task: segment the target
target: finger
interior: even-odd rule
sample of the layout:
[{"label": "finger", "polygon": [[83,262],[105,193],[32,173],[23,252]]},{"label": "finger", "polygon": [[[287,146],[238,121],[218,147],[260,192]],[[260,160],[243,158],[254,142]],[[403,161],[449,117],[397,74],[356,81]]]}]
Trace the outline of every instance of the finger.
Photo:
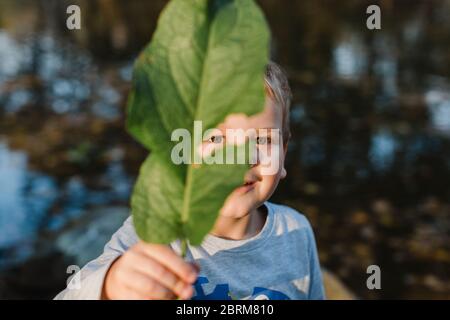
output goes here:
[{"label": "finger", "polygon": [[145,296],[141,294],[134,290],[128,288],[124,290],[123,294],[124,298],[119,300],[149,300],[148,297]]},{"label": "finger", "polygon": [[158,262],[141,252],[130,252],[132,259],[133,263],[131,267],[141,273],[149,276],[154,279],[167,288],[173,291],[176,295],[180,296],[186,296],[189,289],[192,286],[178,277],[171,271]]},{"label": "finger", "polygon": [[169,247],[165,245],[151,244],[143,243],[142,249],[144,253],[162,264],[174,273],[183,280],[189,283],[194,283],[197,277],[197,270],[190,264],[185,261],[179,256]]},{"label": "finger", "polygon": [[138,272],[134,272],[130,277],[130,281],[126,285],[127,288],[134,291],[142,297],[148,299],[169,299],[174,296],[173,292],[159,283],[158,281],[144,274]]},{"label": "finger", "polygon": [[148,297],[146,297],[140,294],[136,291],[129,288],[123,285],[120,285],[120,287],[119,294],[111,296],[110,299],[113,300],[148,300]]}]

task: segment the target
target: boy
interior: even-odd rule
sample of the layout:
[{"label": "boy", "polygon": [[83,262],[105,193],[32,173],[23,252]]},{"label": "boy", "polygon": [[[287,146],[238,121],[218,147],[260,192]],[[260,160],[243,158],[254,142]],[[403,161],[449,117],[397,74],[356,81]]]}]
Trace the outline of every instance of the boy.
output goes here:
[{"label": "boy", "polygon": [[[325,299],[322,279],[313,232],[307,219],[296,211],[285,206],[273,204],[267,201],[275,190],[280,180],[286,176],[284,162],[289,136],[289,111],[291,100],[291,93],[286,76],[276,64],[271,62],[267,67],[265,76],[266,100],[264,111],[254,116],[230,115],[218,127],[220,133],[230,129],[275,129],[282,133],[279,140],[268,135],[256,137],[257,147],[269,144],[280,149],[276,173],[272,174],[262,174],[262,165],[257,161],[245,175],[245,183],[230,194],[223,206],[212,230],[198,247],[188,246],[185,262],[178,254],[181,250],[179,241],[173,242],[170,246],[144,243],[136,235],[131,218],[127,219],[124,224],[112,237],[101,256],[87,264],[81,271],[81,289],[65,289],[55,299],[250,299]],[[216,135],[203,143],[212,144],[221,143],[227,137]]]}]

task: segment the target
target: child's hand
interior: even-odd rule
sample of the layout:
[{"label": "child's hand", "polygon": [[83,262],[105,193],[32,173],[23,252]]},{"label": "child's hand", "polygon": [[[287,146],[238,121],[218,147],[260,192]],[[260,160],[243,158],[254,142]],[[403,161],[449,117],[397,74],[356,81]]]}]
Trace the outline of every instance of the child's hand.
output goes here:
[{"label": "child's hand", "polygon": [[193,293],[193,289],[192,285],[196,280],[198,273],[197,267],[185,261],[166,245],[154,244],[149,244],[141,241],[128,250],[112,264],[105,277],[103,288],[102,297],[104,299],[174,299],[178,297],[182,299],[188,299],[192,297]]}]

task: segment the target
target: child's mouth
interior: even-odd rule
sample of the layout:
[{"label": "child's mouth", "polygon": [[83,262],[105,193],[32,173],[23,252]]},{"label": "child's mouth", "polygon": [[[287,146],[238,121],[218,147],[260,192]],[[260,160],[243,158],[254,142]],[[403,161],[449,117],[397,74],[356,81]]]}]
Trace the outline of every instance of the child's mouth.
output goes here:
[{"label": "child's mouth", "polygon": [[254,189],[256,184],[256,181],[250,181],[246,182],[241,186],[236,189],[237,192],[241,194],[244,194]]}]

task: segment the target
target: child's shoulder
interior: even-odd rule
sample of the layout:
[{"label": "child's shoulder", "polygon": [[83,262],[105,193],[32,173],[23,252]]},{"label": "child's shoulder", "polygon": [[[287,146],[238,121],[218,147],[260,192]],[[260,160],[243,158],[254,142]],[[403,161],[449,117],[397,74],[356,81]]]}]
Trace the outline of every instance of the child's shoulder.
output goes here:
[{"label": "child's shoulder", "polygon": [[268,209],[273,211],[276,224],[280,224],[287,225],[291,229],[293,228],[298,229],[312,230],[310,223],[305,215],[294,209],[285,205],[272,203],[273,202],[266,202],[265,204],[270,208]]}]

